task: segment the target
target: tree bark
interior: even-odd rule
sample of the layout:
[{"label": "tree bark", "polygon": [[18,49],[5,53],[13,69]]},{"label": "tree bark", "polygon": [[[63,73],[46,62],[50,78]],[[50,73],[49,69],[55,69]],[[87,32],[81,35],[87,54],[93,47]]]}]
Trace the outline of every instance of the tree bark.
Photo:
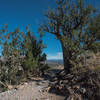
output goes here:
[{"label": "tree bark", "polygon": [[63,57],[64,69],[66,73],[70,73],[70,70],[71,66],[69,57],[67,56],[70,56],[66,54],[68,54],[66,49],[63,45],[62,43],[62,45]]}]

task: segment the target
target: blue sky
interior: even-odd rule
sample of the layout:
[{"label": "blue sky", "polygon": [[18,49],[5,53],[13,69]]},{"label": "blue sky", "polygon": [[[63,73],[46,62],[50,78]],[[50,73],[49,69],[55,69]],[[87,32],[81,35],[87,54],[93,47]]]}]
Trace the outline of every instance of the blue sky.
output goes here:
[{"label": "blue sky", "polygon": [[[54,1],[56,0],[0,0],[0,28],[3,24],[8,23],[9,27],[9,30],[11,30],[15,29],[18,25],[21,31],[25,30],[25,28],[27,24],[31,24],[32,31],[33,30],[36,34],[37,30],[38,26],[39,28],[38,23],[39,25],[42,21],[44,17],[43,12],[44,11],[48,9],[48,6],[54,7],[55,6]],[[50,59],[62,59],[62,51],[61,46],[58,40],[56,40],[54,36],[49,34],[46,34],[43,38],[44,42],[47,46],[47,48],[43,51],[47,54],[47,58]],[[100,0],[86,0],[87,2],[90,1],[95,7],[99,7],[100,5]]]}]

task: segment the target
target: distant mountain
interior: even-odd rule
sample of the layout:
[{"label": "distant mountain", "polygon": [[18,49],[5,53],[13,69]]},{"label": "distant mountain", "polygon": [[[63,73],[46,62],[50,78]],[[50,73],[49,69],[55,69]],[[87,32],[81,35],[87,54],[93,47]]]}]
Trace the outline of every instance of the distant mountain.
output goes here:
[{"label": "distant mountain", "polygon": [[46,63],[50,66],[56,66],[63,65],[63,60],[55,60],[51,59],[53,60],[47,60]]}]

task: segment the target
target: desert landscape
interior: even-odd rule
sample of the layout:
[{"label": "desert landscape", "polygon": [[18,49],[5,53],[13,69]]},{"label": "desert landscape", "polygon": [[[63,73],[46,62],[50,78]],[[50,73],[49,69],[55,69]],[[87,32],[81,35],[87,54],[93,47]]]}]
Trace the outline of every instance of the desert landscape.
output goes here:
[{"label": "desert landscape", "polygon": [[0,42],[0,100],[100,100],[100,0],[0,0]]}]

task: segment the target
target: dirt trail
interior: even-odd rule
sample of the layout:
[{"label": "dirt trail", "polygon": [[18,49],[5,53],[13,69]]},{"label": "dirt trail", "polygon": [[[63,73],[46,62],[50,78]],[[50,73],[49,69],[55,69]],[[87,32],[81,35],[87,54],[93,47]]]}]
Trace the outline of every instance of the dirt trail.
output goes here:
[{"label": "dirt trail", "polygon": [[48,93],[49,87],[49,83],[50,81],[49,80],[45,80],[42,78],[37,78],[33,79],[33,80],[18,86],[18,87],[17,91],[16,89],[12,89],[12,90],[1,93],[0,94],[0,100],[64,100],[64,98],[65,97],[54,94]]}]

